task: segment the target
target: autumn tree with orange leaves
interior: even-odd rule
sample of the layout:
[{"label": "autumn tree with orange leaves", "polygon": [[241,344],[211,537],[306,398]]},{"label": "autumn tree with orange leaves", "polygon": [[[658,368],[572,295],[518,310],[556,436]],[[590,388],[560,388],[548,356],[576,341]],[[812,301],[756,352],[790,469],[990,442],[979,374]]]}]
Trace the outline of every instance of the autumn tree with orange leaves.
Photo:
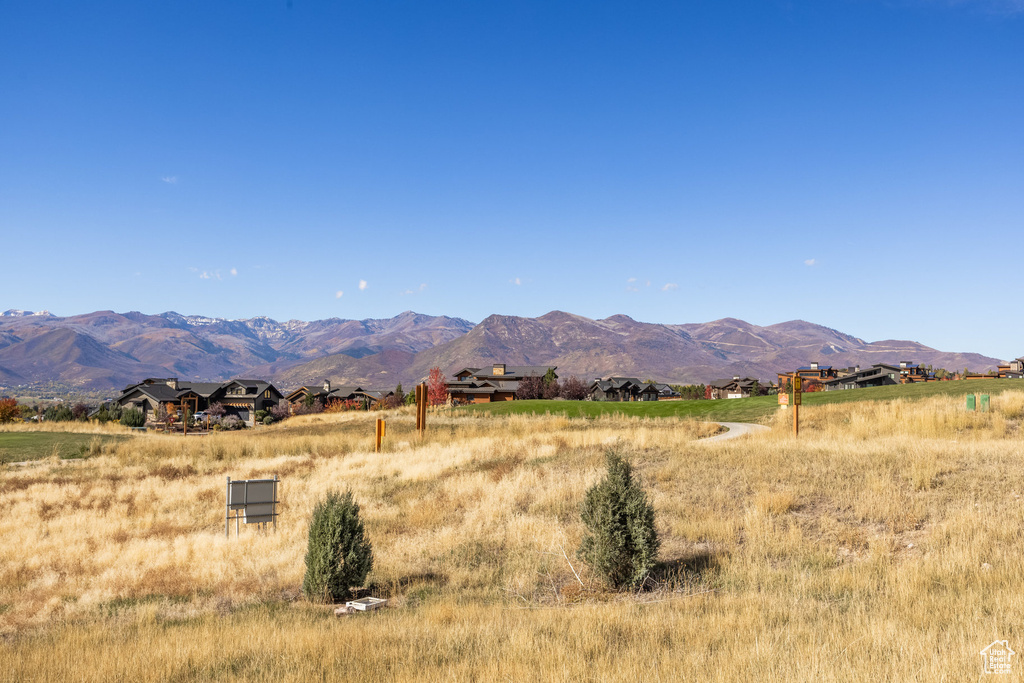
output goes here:
[{"label": "autumn tree with orange leaves", "polygon": [[17,421],[21,419],[21,411],[15,398],[0,398],[0,423],[4,423]]}]

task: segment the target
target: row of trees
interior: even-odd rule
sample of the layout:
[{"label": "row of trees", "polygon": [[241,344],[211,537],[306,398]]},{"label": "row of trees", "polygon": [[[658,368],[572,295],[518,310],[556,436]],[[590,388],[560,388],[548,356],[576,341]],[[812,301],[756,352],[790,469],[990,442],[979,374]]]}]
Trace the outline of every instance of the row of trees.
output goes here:
[{"label": "row of trees", "polygon": [[515,394],[517,399],[523,400],[538,399],[551,399],[560,398],[568,400],[584,400],[587,395],[587,386],[575,376],[573,376],[559,383],[554,372],[550,368],[543,377],[525,377],[519,381],[519,387]]},{"label": "row of trees", "polygon": [[671,385],[674,390],[679,393],[682,399],[687,400],[702,400],[711,398],[708,391],[709,387],[703,384],[693,384],[691,385]]},{"label": "row of trees", "polygon": [[70,405],[63,403],[52,405],[45,408],[38,404],[34,405],[20,404],[13,398],[0,398],[0,423],[6,423],[25,420],[34,418],[49,421],[60,422],[77,420],[84,421],[88,418],[89,407],[83,403],[77,403]]}]

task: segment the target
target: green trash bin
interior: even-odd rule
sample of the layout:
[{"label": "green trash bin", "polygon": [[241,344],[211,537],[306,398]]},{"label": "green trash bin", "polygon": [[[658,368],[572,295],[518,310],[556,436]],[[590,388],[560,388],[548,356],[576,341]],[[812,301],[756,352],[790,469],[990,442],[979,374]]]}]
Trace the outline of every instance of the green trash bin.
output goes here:
[{"label": "green trash bin", "polygon": [[966,396],[966,407],[967,411],[976,411],[976,396],[972,394]]},{"label": "green trash bin", "polygon": [[988,412],[990,404],[990,396],[986,394],[982,394],[980,397],[980,408],[981,412]]}]

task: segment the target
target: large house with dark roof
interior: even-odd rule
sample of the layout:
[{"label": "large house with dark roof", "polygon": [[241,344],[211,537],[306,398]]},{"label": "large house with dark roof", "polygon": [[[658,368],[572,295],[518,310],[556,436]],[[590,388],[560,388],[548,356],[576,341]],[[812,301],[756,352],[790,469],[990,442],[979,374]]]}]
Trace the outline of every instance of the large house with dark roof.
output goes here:
[{"label": "large house with dark roof", "polygon": [[370,390],[354,385],[347,385],[332,387],[330,380],[326,379],[320,384],[314,385],[302,386],[285,396],[285,400],[294,405],[307,400],[320,401],[322,405],[326,406],[334,401],[355,401],[363,403],[367,407],[371,407],[379,401],[394,395],[394,391],[388,390]]},{"label": "large house with dark roof", "polygon": [[759,391],[761,386],[758,379],[748,377],[742,378],[735,376],[730,379],[722,379],[714,381],[710,383],[712,399],[727,399],[746,398],[751,396],[756,387]]},{"label": "large house with dark roof", "polygon": [[590,400],[599,401],[612,401],[616,402],[631,401],[658,401],[663,393],[659,386],[667,387],[670,393],[672,388],[665,385],[659,385],[652,383],[645,383],[634,377],[610,377],[606,379],[597,378],[589,387],[588,396]]},{"label": "large house with dark roof", "polygon": [[214,403],[222,403],[228,415],[234,415],[249,425],[253,426],[255,411],[270,410],[284,397],[271,383],[262,380],[238,379],[217,383],[180,381],[176,378],[148,378],[139,383],[126,387],[115,402],[123,408],[132,408],[142,411],[148,420],[155,420],[160,405],[175,411],[186,408],[194,413],[208,408]]},{"label": "large house with dark roof", "polygon": [[852,368],[847,372],[822,383],[823,389],[827,391],[904,384],[938,381],[934,374],[930,373],[920,365],[901,360],[898,365],[880,363],[864,369],[858,367]]},{"label": "large house with dark roof", "polygon": [[555,372],[556,366],[514,366],[495,363],[482,368],[474,367],[466,367],[456,373],[453,380],[448,382],[448,389],[451,401],[457,403],[481,403],[514,400],[521,380],[527,377],[543,377],[550,371]]}]

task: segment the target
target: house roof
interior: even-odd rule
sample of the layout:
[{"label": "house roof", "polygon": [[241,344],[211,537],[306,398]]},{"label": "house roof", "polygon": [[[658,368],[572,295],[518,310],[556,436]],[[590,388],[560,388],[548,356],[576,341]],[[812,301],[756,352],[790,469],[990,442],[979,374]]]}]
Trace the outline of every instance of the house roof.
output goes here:
[{"label": "house roof", "polygon": [[469,372],[471,376],[479,378],[499,378],[520,379],[526,377],[543,377],[550,370],[554,372],[557,368],[556,366],[520,366],[504,365],[504,374],[499,375],[493,374],[493,365],[503,365],[499,363],[477,368],[467,367],[454,374],[459,374],[463,372]]},{"label": "house roof", "polygon": [[200,382],[185,382],[179,384],[179,388],[185,390],[190,391],[205,398],[214,393],[222,387],[224,383]]},{"label": "house roof", "polygon": [[118,400],[120,400],[137,391],[159,402],[175,401],[179,395],[187,391],[176,390],[165,384],[147,384],[141,383],[139,384],[127,387]]},{"label": "house roof", "polygon": [[269,388],[280,396],[280,391],[270,383],[262,380],[232,380],[220,383],[200,382],[178,382],[178,389],[168,386],[164,380],[155,381],[151,378],[143,382],[133,385],[129,385],[115,401],[119,402],[137,391],[159,402],[172,402],[187,394],[192,393],[208,398],[234,384],[238,384],[246,389],[246,395],[257,396]]},{"label": "house roof", "polygon": [[885,371],[892,371],[895,373],[900,371],[899,367],[886,364],[875,364],[870,367],[862,370],[825,381],[823,384],[831,386],[845,384],[852,382],[857,383],[869,381],[887,373]]},{"label": "house roof", "polygon": [[734,387],[742,389],[751,389],[755,383],[759,384],[759,380],[754,378],[746,377],[737,380],[732,378],[715,380],[710,384],[713,388],[720,389],[726,389],[730,387]]}]

